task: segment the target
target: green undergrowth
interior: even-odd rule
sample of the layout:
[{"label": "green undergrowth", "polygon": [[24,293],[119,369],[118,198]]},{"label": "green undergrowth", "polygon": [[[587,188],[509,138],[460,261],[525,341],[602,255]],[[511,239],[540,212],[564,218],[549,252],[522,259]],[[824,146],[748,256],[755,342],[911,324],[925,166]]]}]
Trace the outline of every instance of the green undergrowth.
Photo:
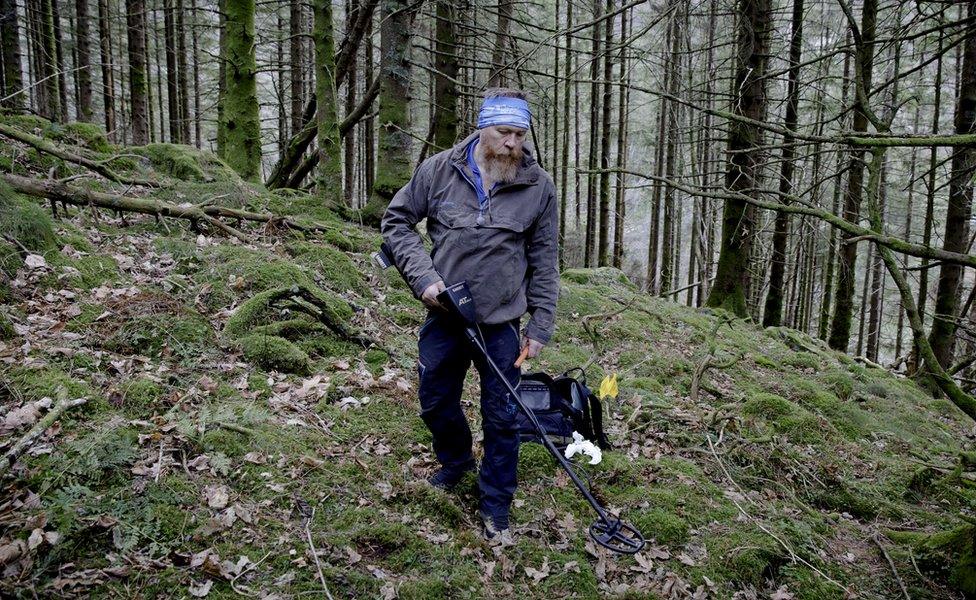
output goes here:
[{"label": "green undergrowth", "polygon": [[[711,590],[713,597],[768,597],[782,587],[794,598],[844,598],[843,586],[863,597],[898,597],[902,592],[872,537],[877,533],[912,598],[959,597],[972,583],[971,519],[976,492],[959,452],[972,451],[971,425],[951,403],[925,396],[913,382],[857,364],[803,333],[727,320],[724,311],[692,309],[645,296],[616,269],[568,270],[561,279],[556,336],[528,369],[557,373],[587,364],[588,385],[596,391],[603,376],[617,373],[620,394],[604,400],[604,424],[613,446],[598,465],[578,464],[595,497],[638,527],[648,539],[647,564],[632,557],[596,557],[587,548],[586,531],[596,516],[550,455],[537,445],[522,445],[513,517],[518,543],[500,558],[481,540],[476,516],[478,479],[470,474],[450,493],[423,484],[436,463],[416,399],[416,332],[427,312],[393,271],[378,272],[367,257],[380,240],[299,192],[264,192],[230,182],[225,205],[277,212],[330,225],[325,233],[272,232],[246,245],[137,219],[130,225],[52,223],[43,209],[24,227],[53,268],[38,284],[46,291],[72,290],[80,310],[63,319],[63,339],[37,341],[28,364],[4,365],[0,396],[7,404],[84,397],[90,401],[66,414],[47,448],[24,456],[6,481],[12,492],[39,496],[8,536],[27,540],[27,519],[43,514],[61,541],[34,554],[34,565],[20,580],[44,591],[72,563],[77,571],[140,563],[124,576],[91,577],[87,595],[187,596],[191,585],[213,580],[210,598],[236,595],[228,577],[190,565],[189,556],[209,549],[235,564],[242,555],[259,564],[233,583],[237,590],[311,596],[323,589],[307,543],[310,534],[334,597],[383,597],[388,582],[400,598],[589,597],[665,597],[666,580]],[[138,280],[138,292],[118,300],[94,298],[100,285],[136,286],[124,260],[98,251],[90,229],[109,239],[129,235],[152,237],[146,247],[174,262],[164,276]],[[220,165],[177,146],[147,151],[169,176],[187,179],[166,198],[183,202],[221,195]],[[18,299],[0,311],[0,337],[5,336],[4,319],[27,324],[28,306]],[[476,383],[465,387],[464,409],[476,433],[481,426]],[[365,349],[328,325],[376,336],[379,348]],[[710,352],[715,365],[696,383],[695,371]],[[1,594],[28,597],[27,588],[3,588]],[[210,506],[215,485],[228,499]]]}]

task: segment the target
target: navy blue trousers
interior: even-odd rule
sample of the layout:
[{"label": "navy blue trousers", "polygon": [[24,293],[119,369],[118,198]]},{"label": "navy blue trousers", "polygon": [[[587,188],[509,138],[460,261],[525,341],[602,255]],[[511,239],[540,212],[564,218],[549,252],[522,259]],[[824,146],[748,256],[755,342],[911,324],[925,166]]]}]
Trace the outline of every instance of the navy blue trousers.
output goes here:
[{"label": "navy blue trousers", "polygon": [[[419,395],[422,418],[432,433],[435,454],[444,468],[457,471],[472,468],[475,464],[472,448],[472,435],[460,403],[464,379],[471,364],[475,365],[481,377],[481,409],[484,437],[484,454],[479,475],[481,510],[491,515],[507,515],[516,488],[519,439],[515,429],[517,406],[515,401],[480,353],[466,337],[461,326],[439,311],[431,311],[419,334]],[[521,345],[517,319],[506,323],[480,326],[487,351],[513,387],[518,387],[520,370],[513,365],[519,354]]]}]

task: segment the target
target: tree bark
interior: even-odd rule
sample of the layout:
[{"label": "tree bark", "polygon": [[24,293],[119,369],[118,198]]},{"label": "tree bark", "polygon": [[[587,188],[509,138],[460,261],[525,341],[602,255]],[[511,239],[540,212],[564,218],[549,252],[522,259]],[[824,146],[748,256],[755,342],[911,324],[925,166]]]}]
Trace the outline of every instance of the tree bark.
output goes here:
[{"label": "tree bark", "polygon": [[[771,28],[771,0],[739,0],[739,26],[737,30],[735,88],[738,92],[733,112],[760,121],[765,111],[765,73]],[[721,307],[740,317],[747,315],[745,297],[745,279],[750,251],[750,240],[753,224],[746,219],[746,203],[742,200],[727,200],[724,207],[721,249],[714,282],[706,304],[711,307]],[[757,127],[738,121],[729,122],[728,146],[729,151],[724,185],[728,190],[754,196],[756,192],[761,156],[756,148],[760,145],[762,133]]]},{"label": "tree bark", "polygon": [[[174,0],[163,0],[164,24],[164,37],[166,76],[167,104],[169,135],[169,141],[173,143],[183,143],[181,136],[182,130],[179,117],[179,100],[177,82],[178,78],[177,65],[176,33]],[[160,98],[160,119],[162,119],[162,98]]]},{"label": "tree bark", "polygon": [[506,87],[510,84],[507,70],[507,60],[506,55],[509,42],[508,38],[513,8],[513,0],[500,0],[497,6],[498,10],[496,36],[492,57],[492,71],[488,81],[488,87]]},{"label": "tree bark", "polygon": [[300,0],[290,0],[289,7],[289,37],[291,89],[291,135],[294,136],[303,126],[302,118],[304,101],[302,75],[303,71],[301,38],[302,4]]},{"label": "tree bark", "polygon": [[455,82],[458,76],[459,68],[455,22],[456,16],[453,3],[449,0],[437,0],[436,5],[436,23],[435,27],[436,49],[436,70],[434,86],[434,111],[432,128],[434,151],[441,151],[453,146],[458,137],[458,119],[457,115],[458,91]]},{"label": "tree bark", "polygon": [[[331,0],[314,0],[312,5],[314,18],[313,25],[313,38],[315,46],[315,72],[317,107],[316,117],[318,164],[316,179],[317,195],[325,206],[338,208],[342,200],[342,166],[340,148],[339,121],[337,106],[338,92],[334,76],[335,71],[334,56],[334,32]],[[354,80],[349,78],[350,84],[355,85]]]},{"label": "tree bark", "polygon": [[64,58],[63,45],[63,34],[61,24],[61,14],[58,0],[45,0],[50,2],[53,30],[53,40],[56,60],[55,67],[57,75],[57,86],[59,98],[58,106],[59,110],[57,120],[63,123],[67,123],[69,119],[68,114],[67,71]]},{"label": "tree bark", "polygon": [[[573,62],[573,33],[567,33],[565,41],[566,53],[563,67],[564,89],[562,109],[565,118],[561,134],[561,166],[559,172],[560,215],[559,232],[559,265],[560,271],[566,267],[565,245],[567,227],[568,193],[569,154],[570,140],[570,96],[575,84],[570,81]],[[573,27],[574,6],[571,2],[567,2],[566,9],[566,30],[571,31]]]},{"label": "tree bark", "polygon": [[23,87],[21,68],[22,68],[20,41],[16,0],[0,0],[0,55],[2,59],[3,97],[8,98],[3,102],[2,107],[15,111],[21,111],[25,105],[24,95],[18,93]]},{"label": "tree bark", "polygon": [[[613,73],[613,54],[610,50],[613,38],[613,18],[607,18],[605,22],[604,45],[603,93],[601,103],[602,113],[600,139],[600,160],[601,168],[605,171],[600,175],[599,192],[599,229],[597,259],[599,266],[607,266],[611,263],[609,251],[611,190],[610,185],[611,175],[609,171],[610,165],[611,141],[611,122],[613,90],[611,84]],[[611,14],[614,9],[614,0],[607,0],[606,7],[606,14]]]},{"label": "tree bark", "polygon": [[76,79],[78,90],[77,121],[91,122],[93,118],[92,109],[92,95],[90,53],[90,18],[88,0],[76,0],[75,4],[76,12]]},{"label": "tree bark", "polygon": [[226,22],[225,87],[224,115],[226,134],[226,150],[224,154],[225,161],[247,181],[260,181],[261,135],[256,87],[256,72],[254,26],[255,0],[225,0]]},{"label": "tree bark", "polygon": [[189,121],[189,103],[187,65],[186,31],[184,13],[184,0],[176,0],[176,23],[177,49],[177,66],[178,118],[181,144],[190,144]]},{"label": "tree bark", "polygon": [[410,79],[412,70],[409,54],[409,44],[412,26],[413,14],[407,0],[391,0],[382,4],[381,17],[381,45],[379,107],[379,134],[375,176],[370,199],[363,211],[364,221],[376,226],[394,194],[409,181],[412,173],[412,146],[410,108]]},{"label": "tree bark", "polygon": [[[600,67],[601,40],[599,23],[595,23],[592,27],[591,46],[591,60],[590,77],[592,81],[590,92],[590,106],[589,154],[588,165],[586,203],[587,201],[584,259],[584,266],[589,267],[595,266],[596,253],[597,217],[597,196],[599,176],[595,171],[597,167],[599,154],[600,126]],[[601,0],[593,0],[594,15],[596,20],[602,16],[602,7]]]},{"label": "tree bark", "polygon": [[149,141],[149,136],[147,116],[145,42],[145,0],[126,0],[126,17],[128,28],[129,81],[130,111],[132,143],[136,145],[146,145]]},{"label": "tree bark", "polygon": [[190,0],[193,15],[192,34],[193,69],[194,111],[194,139],[195,145],[198,149],[202,147],[202,130],[201,98],[200,89],[201,83],[199,69],[201,59],[199,51],[198,29],[199,25],[197,0]]},{"label": "tree bark", "polygon": [[[860,29],[860,41],[855,40],[855,93],[853,127],[855,134],[868,131],[868,122],[866,102],[871,90],[875,49],[874,45],[877,11],[877,0],[865,0],[862,9]],[[838,267],[838,279],[831,330],[828,343],[831,348],[845,353],[849,345],[852,318],[857,254],[857,243],[849,243],[851,236],[842,233]],[[859,219],[860,207],[863,194],[864,150],[853,150],[848,167],[848,183],[845,195],[844,218],[854,223]]]},{"label": "tree bark", "polygon": [[[787,242],[789,234],[789,214],[777,211],[775,220],[769,284],[763,316],[763,327],[779,326],[782,320],[783,290]],[[804,0],[794,0],[793,5],[788,77],[787,102],[784,127],[791,132],[796,129],[798,119],[799,81],[803,28]],[[779,184],[780,193],[792,194],[795,152],[792,135],[784,135]]]},{"label": "tree bark", "polygon": [[[971,147],[958,147],[952,152],[948,205],[946,212],[943,249],[952,252],[969,252],[969,221],[972,210],[973,185],[972,180],[976,167],[976,151]],[[935,357],[943,368],[951,367],[954,351],[956,325],[959,314],[959,294],[963,276],[963,268],[959,265],[944,263],[940,266],[940,271],[932,325],[928,339]],[[967,134],[976,131],[976,34],[970,29],[966,38],[960,75],[954,123],[955,134]],[[976,2],[967,2],[967,15],[971,20],[976,14]]]}]

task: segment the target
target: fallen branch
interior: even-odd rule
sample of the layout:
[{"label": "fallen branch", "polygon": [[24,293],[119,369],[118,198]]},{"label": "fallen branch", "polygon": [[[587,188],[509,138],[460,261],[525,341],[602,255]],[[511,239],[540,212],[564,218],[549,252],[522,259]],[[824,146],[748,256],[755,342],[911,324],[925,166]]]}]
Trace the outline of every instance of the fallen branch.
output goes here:
[{"label": "fallen branch", "polygon": [[96,161],[71,152],[45,139],[0,122],[0,134],[11,139],[27,144],[39,151],[87,168],[116,183],[149,187],[161,187],[160,183],[149,180],[133,178],[117,174],[104,164],[110,161]]},{"label": "fallen branch", "polygon": [[882,544],[877,533],[872,536],[872,540],[877,545],[885,559],[886,559],[906,600],[912,600],[903,582],[891,557]]},{"label": "fallen branch", "polygon": [[319,578],[326,596],[330,600],[334,600],[328,588],[326,580],[324,576],[321,564],[317,555],[317,552],[314,545],[311,533],[311,523],[314,518],[315,509],[313,508],[309,517],[305,521],[305,531],[308,544],[312,555],[316,565]]},{"label": "fallen branch", "polygon": [[132,197],[90,190],[65,184],[56,180],[38,180],[7,173],[1,173],[3,180],[20,193],[78,206],[92,206],[119,211],[190,220],[194,224],[201,221],[206,222],[232,236],[245,241],[250,240],[244,233],[218,221],[218,217],[261,223],[307,232],[321,232],[339,229],[337,227],[319,223],[303,224],[286,217],[213,205],[179,205],[159,199]]},{"label": "fallen branch", "polygon": [[0,478],[2,478],[20,455],[56,421],[67,409],[87,403],[87,398],[78,398],[71,400],[63,400],[56,405],[6,452],[0,465]]}]

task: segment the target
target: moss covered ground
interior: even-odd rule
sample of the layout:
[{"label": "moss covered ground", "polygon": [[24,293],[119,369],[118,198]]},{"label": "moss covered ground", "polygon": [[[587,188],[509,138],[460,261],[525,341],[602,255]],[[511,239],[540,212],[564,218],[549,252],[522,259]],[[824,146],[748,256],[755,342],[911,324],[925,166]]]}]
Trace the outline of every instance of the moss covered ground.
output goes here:
[{"label": "moss covered ground", "polygon": [[[697,310],[643,296],[616,269],[568,270],[562,277],[556,337],[530,368],[555,373],[593,361],[586,374],[594,388],[605,374],[617,373],[621,394],[605,403],[607,433],[614,446],[599,465],[582,467],[598,498],[640,528],[649,544],[638,557],[615,557],[591,544],[584,532],[594,517],[571,483],[539,445],[523,445],[513,515],[517,544],[501,552],[481,541],[475,516],[477,485],[472,476],[448,494],[422,483],[435,467],[430,436],[417,414],[414,338],[425,312],[393,273],[378,273],[367,260],[377,234],[347,223],[297,193],[269,194],[236,182],[224,184],[234,205],[300,215],[335,225],[326,235],[308,236],[255,229],[249,245],[189,230],[185,224],[75,210],[49,221],[54,239],[43,242],[45,266],[10,266],[8,295],[0,308],[0,441],[9,445],[54,403],[83,396],[88,403],[70,410],[19,458],[3,479],[0,596],[207,597],[323,595],[319,569],[333,597],[466,598],[735,598],[900,598],[899,579],[913,598],[971,598],[976,484],[958,456],[974,447],[974,426],[948,402],[928,397],[912,382],[854,362],[801,333],[728,320],[722,311]],[[261,304],[262,293],[292,286],[311,288],[348,330],[378,341],[373,349],[343,337],[310,312],[287,304]],[[466,386],[464,408],[476,431],[480,420],[475,377]],[[728,367],[707,370],[692,401],[693,373],[709,354]],[[219,195],[219,177],[195,181]]]}]

